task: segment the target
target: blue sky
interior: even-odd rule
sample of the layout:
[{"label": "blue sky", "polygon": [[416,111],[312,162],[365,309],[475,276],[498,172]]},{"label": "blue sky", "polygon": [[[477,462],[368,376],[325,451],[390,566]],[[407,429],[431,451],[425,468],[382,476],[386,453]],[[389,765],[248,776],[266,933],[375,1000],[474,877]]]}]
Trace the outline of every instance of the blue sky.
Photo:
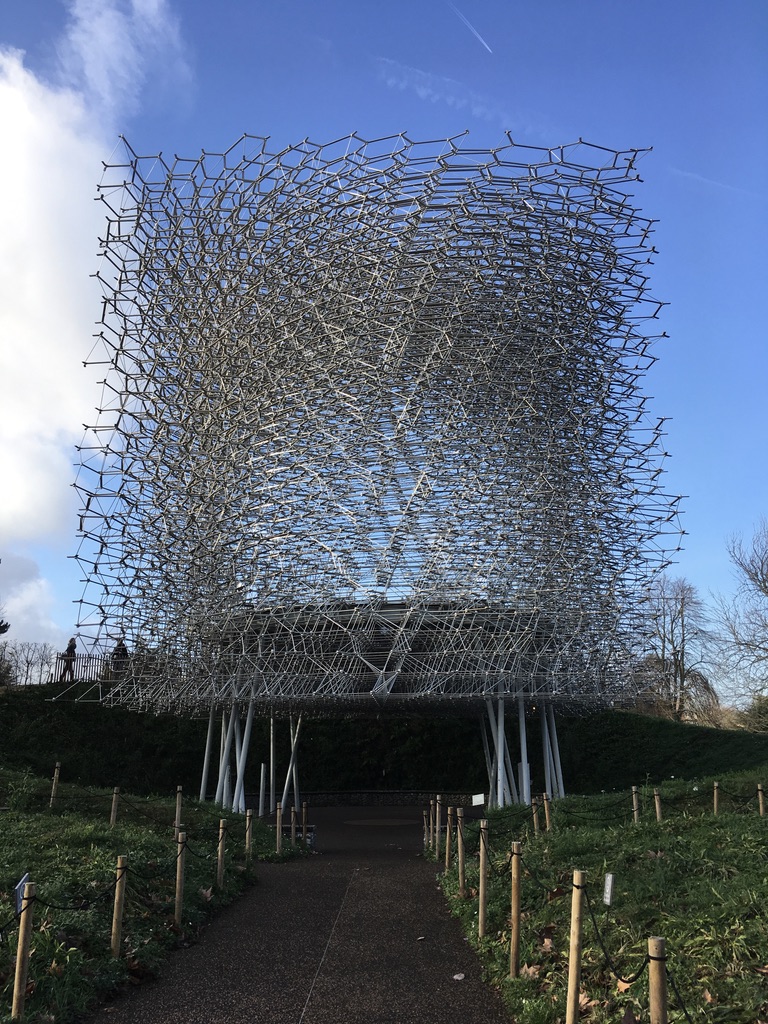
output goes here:
[{"label": "blue sky", "polygon": [[689,579],[704,597],[733,588],[725,542],[736,532],[747,537],[768,509],[766,399],[768,352],[763,307],[768,275],[765,242],[768,232],[768,7],[763,0],[622,3],[618,0],[554,0],[546,5],[503,0],[386,0],[220,0],[4,0],[0,12],[0,125],[6,154],[0,172],[0,472],[4,493],[0,515],[0,598],[19,638],[59,641],[74,628],[80,573],[69,556],[76,552],[77,502],[72,488],[74,448],[99,399],[98,371],[83,369],[99,312],[98,292],[89,276],[96,271],[100,213],[93,201],[103,162],[118,154],[121,133],[138,153],[190,156],[227,149],[245,132],[271,136],[275,150],[304,138],[323,143],[355,131],[370,139],[406,131],[414,139],[437,139],[469,130],[469,142],[478,149],[503,144],[505,130],[523,144],[554,146],[582,138],[610,148],[654,147],[642,161],[636,199],[644,214],[658,220],[651,285],[655,297],[666,302],[660,322],[670,339],[659,343],[647,384],[653,414],[668,417],[667,489],[684,498],[685,547],[673,572]]}]

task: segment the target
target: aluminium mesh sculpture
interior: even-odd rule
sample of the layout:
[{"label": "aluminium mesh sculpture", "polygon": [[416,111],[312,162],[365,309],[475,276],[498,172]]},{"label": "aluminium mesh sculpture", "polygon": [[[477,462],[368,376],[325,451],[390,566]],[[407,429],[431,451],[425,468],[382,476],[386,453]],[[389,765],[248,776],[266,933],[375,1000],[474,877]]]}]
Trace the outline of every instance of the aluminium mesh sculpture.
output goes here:
[{"label": "aluminium mesh sculpture", "polygon": [[677,536],[675,501],[661,491],[661,424],[648,422],[640,388],[653,338],[642,327],[660,308],[646,293],[651,222],[639,215],[627,193],[638,155],[579,144],[548,151],[506,143],[490,153],[462,147],[462,139],[420,144],[401,136],[366,143],[355,135],[322,147],[306,142],[273,155],[265,139],[245,136],[230,152],[168,163],[127,153],[127,162],[107,169],[100,192],[106,208],[103,338],[109,366],[100,418],[82,447],[78,487],[83,500],[81,559],[87,578],[80,628],[100,644],[124,634],[136,653],[109,696],[133,706],[192,714],[245,705],[271,714],[364,712],[374,708],[489,711],[501,803],[505,789],[504,703],[588,708],[633,698],[632,649],[642,632],[642,596],[665,561],[665,535]]}]

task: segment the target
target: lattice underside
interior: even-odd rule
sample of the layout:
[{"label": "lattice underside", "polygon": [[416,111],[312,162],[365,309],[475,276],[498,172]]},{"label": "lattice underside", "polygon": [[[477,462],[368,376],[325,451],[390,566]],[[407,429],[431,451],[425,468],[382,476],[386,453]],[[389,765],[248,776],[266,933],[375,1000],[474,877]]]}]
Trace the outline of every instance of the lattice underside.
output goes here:
[{"label": "lattice underside", "polygon": [[129,153],[125,164],[108,168],[100,192],[106,208],[103,339],[108,369],[99,421],[85,436],[77,485],[83,501],[79,558],[87,575],[80,629],[105,651],[123,634],[132,653],[110,695],[115,701],[188,713],[255,695],[261,710],[361,711],[379,707],[470,707],[500,693],[582,707],[633,699],[632,653],[643,633],[643,595],[679,536],[675,501],[659,489],[661,424],[648,422],[640,387],[653,339],[642,327],[660,308],[647,294],[650,224],[632,205],[627,191],[637,156],[580,144],[549,151],[507,144],[489,153],[462,148],[459,139],[416,145],[403,136],[367,143],[354,136],[325,146],[303,144],[272,155],[263,139],[245,137],[229,152],[171,164]]}]

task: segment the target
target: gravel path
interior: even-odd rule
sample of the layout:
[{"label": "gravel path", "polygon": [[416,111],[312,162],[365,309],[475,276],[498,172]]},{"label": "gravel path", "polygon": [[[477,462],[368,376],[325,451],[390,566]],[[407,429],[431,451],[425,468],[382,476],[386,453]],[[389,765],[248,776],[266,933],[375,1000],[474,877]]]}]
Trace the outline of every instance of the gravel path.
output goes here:
[{"label": "gravel path", "polygon": [[216,918],[197,945],[173,953],[160,979],[126,994],[88,1019],[93,1024],[327,1024],[511,1024],[495,992],[481,982],[478,961],[462,935],[458,922],[450,917],[436,882],[436,866],[421,857],[421,812],[419,808],[325,808],[314,812],[317,854],[288,863],[260,865],[258,884]]}]

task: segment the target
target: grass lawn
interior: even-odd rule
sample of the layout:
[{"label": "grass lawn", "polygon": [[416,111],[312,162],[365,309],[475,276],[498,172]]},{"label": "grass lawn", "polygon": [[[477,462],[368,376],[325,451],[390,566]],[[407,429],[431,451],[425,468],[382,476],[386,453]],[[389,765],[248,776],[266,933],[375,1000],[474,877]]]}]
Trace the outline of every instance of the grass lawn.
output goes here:
[{"label": "grass lawn", "polygon": [[[669,781],[662,789],[662,822],[656,820],[652,789],[641,793],[641,821],[634,823],[629,792],[562,800],[553,805],[553,831],[534,834],[529,810],[515,807],[489,814],[489,874],[486,936],[478,939],[478,827],[467,827],[467,898],[459,897],[456,867],[442,878],[450,905],[478,950],[488,979],[500,988],[514,1021],[524,1024],[560,1024],[565,1018],[573,869],[586,871],[580,1020],[596,1024],[631,1024],[648,1020],[648,972],[645,968],[648,937],[660,936],[666,939],[670,1021],[749,1023],[768,1022],[768,817],[758,816],[757,779],[768,777],[766,770],[721,778],[719,814],[713,815],[713,779],[696,782]],[[522,868],[521,978],[509,979],[510,855],[512,840],[523,840]],[[603,903],[604,877],[615,875],[611,907]]]},{"label": "grass lawn", "polygon": [[[220,810],[194,801],[184,802],[182,818],[187,837],[182,928],[174,920],[177,845],[174,833],[175,799],[121,797],[116,825],[109,828],[112,791],[61,785],[53,809],[49,808],[51,783],[22,773],[0,770],[1,839],[0,851],[0,1022],[11,1021],[18,925],[15,915],[15,886],[26,873],[36,886],[26,1002],[25,1022],[71,1022],[100,999],[154,974],[171,949],[193,941],[215,910],[231,901],[256,878],[253,859],[273,858],[274,831],[254,820],[252,859],[245,860],[245,818],[230,814],[227,821],[224,886],[216,887]],[[128,857],[126,892],[120,957],[113,957],[110,949],[117,857]]]}]

